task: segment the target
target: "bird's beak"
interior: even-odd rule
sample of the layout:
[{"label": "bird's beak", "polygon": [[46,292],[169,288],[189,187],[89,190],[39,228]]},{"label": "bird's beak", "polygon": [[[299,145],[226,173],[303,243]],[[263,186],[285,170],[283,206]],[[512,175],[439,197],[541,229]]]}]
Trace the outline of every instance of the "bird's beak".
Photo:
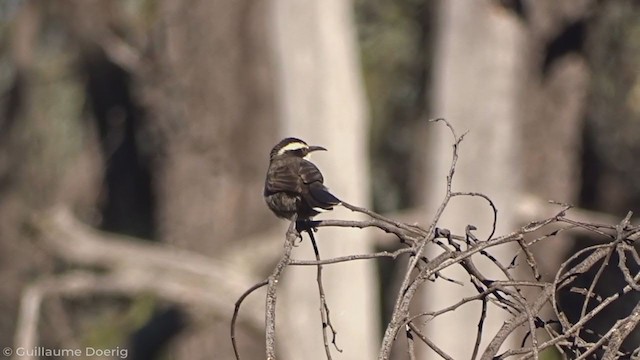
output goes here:
[{"label": "bird's beak", "polygon": [[323,147],[319,146],[309,146],[308,151],[308,152],[319,151],[319,150],[323,151],[327,151],[327,149]]}]

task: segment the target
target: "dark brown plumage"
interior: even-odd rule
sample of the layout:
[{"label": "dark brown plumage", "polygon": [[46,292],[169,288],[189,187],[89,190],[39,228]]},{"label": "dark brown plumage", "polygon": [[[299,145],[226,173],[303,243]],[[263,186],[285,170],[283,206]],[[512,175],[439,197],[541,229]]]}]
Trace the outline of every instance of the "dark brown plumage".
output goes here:
[{"label": "dark brown plumage", "polygon": [[274,147],[270,154],[270,162],[265,182],[264,194],[265,200],[270,209],[280,218],[292,219],[294,215],[298,214],[298,219],[308,219],[316,215],[321,211],[330,210],[335,206],[340,204],[340,200],[330,193],[323,183],[324,179],[318,168],[305,158],[312,152],[326,149],[319,146],[310,146],[300,139],[294,138],[285,138]]}]

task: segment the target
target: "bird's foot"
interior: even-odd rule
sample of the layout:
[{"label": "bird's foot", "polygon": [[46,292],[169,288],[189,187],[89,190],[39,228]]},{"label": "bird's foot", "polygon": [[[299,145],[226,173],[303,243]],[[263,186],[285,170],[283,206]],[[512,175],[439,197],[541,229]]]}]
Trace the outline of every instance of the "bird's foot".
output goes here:
[{"label": "bird's foot", "polygon": [[308,219],[302,219],[296,221],[296,230],[301,233],[305,231],[309,232],[310,231],[317,232],[318,228],[316,226],[316,221],[315,221]]}]

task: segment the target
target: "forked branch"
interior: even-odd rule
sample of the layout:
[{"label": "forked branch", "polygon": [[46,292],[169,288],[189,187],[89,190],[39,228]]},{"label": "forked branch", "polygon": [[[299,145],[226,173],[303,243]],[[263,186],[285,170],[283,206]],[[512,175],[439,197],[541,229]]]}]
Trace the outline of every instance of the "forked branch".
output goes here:
[{"label": "forked branch", "polygon": [[[539,359],[542,351],[552,347],[573,358],[584,359],[594,354],[605,359],[613,359],[640,353],[640,348],[630,348],[628,339],[640,321],[640,306],[636,306],[626,315],[616,321],[594,341],[587,336],[594,333],[590,321],[621,297],[631,293],[640,296],[640,258],[634,246],[640,236],[640,227],[631,225],[631,213],[617,225],[572,220],[568,215],[572,206],[559,204],[556,212],[549,217],[536,219],[508,234],[495,235],[498,209],[489,197],[481,193],[453,191],[452,183],[455,174],[459,148],[464,136],[458,136],[452,126],[445,119],[435,119],[448,127],[453,137],[452,157],[441,204],[426,228],[389,219],[367,209],[343,202],[345,208],[367,215],[369,219],[361,221],[329,220],[306,222],[307,226],[319,229],[324,227],[375,228],[398,238],[398,250],[363,254],[354,254],[321,260],[314,240],[315,260],[298,260],[290,258],[292,247],[299,234],[293,222],[287,233],[283,255],[269,278],[255,287],[267,284],[266,315],[266,333],[267,359],[275,359],[275,317],[276,287],[283,270],[289,265],[316,266],[319,291],[326,358],[331,359],[328,329],[332,331],[332,341],[335,346],[335,331],[330,323],[329,308],[325,302],[322,284],[322,266],[353,261],[386,258],[394,259],[409,254],[409,259],[390,320],[386,327],[378,355],[378,360],[389,360],[399,332],[406,331],[407,341],[403,343],[410,358],[414,357],[415,343],[422,342],[442,359],[454,359],[421,329],[423,325],[447,313],[453,312],[474,302],[480,302],[481,306],[476,323],[476,335],[472,350],[472,359],[505,359],[510,358]],[[542,281],[532,246],[572,231],[580,231],[604,239],[600,243],[582,250],[563,263],[553,281]],[[475,227],[468,224],[464,234],[457,234],[437,226],[452,197],[480,197],[486,201],[493,216],[491,235],[479,240],[474,234]],[[461,281],[443,276],[440,272],[451,267],[459,267],[469,276],[466,282],[477,294],[460,299],[438,310],[410,312],[415,306],[415,295],[429,281],[448,281],[461,285]],[[616,292],[607,296],[598,293],[597,284],[604,281],[605,269],[616,266],[625,285]],[[559,295],[565,293],[582,295],[582,305],[578,320],[572,321],[566,313]],[[494,335],[483,330],[490,313],[489,308],[497,309],[508,319]],[[517,250],[509,263],[504,263],[493,254],[504,245]],[[486,269],[475,266],[477,257],[482,257],[500,274],[500,278],[490,277]],[[524,333],[519,347],[504,349],[507,339]],[[429,260],[425,255],[427,247],[439,247],[439,255]],[[556,318],[548,318],[550,309]],[[355,346],[345,339],[346,346]],[[488,345],[482,346],[484,338]]]}]

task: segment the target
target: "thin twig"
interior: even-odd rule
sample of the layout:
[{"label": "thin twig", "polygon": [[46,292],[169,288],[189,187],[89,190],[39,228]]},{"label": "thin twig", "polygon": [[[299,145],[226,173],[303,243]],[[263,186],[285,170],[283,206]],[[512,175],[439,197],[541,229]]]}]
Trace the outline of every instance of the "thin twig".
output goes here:
[{"label": "thin twig", "polygon": [[[409,359],[415,359],[415,342],[418,338],[443,359],[453,359],[419,330],[414,321],[420,318],[425,323],[476,301],[482,301],[471,360],[503,359],[519,355],[523,359],[538,359],[542,350],[553,346],[565,355],[583,359],[604,353],[607,359],[630,355],[629,350],[621,351],[622,343],[640,321],[640,304],[628,317],[618,320],[602,336],[586,327],[587,323],[622,296],[633,291],[640,291],[640,274],[633,274],[630,258],[640,264],[640,257],[633,244],[640,239],[640,227],[631,226],[631,212],[617,226],[573,220],[566,216],[572,205],[564,204],[551,216],[531,222],[517,230],[499,236],[495,235],[498,216],[497,207],[488,196],[474,192],[453,192],[452,187],[460,144],[465,136],[457,135],[450,123],[442,119],[436,119],[445,123],[454,139],[451,162],[447,176],[444,196],[427,229],[386,218],[367,209],[343,202],[347,209],[368,215],[370,219],[362,221],[328,220],[306,222],[311,228],[326,227],[355,228],[360,229],[373,227],[396,236],[402,244],[400,249],[366,254],[347,255],[321,260],[313,229],[308,229],[315,255],[315,260],[298,260],[290,258],[292,245],[299,234],[290,227],[285,245],[285,252],[268,280],[266,313],[267,345],[267,359],[275,359],[275,287],[285,266],[317,266],[316,278],[318,286],[325,352],[327,359],[331,359],[328,328],[333,332],[332,344],[340,351],[336,344],[336,332],[331,322],[323,286],[322,271],[324,265],[380,258],[394,259],[404,254],[410,255],[389,323],[387,324],[378,355],[378,360],[389,360],[396,338],[403,328],[406,334],[406,349]],[[537,262],[531,249],[533,245],[571,231],[595,235],[607,241],[579,251],[562,263],[552,282],[542,282]],[[474,234],[475,226],[470,224],[466,226],[464,235],[453,234],[450,230],[436,227],[451,198],[461,196],[477,196],[487,201],[493,213],[490,236],[480,241]],[[410,315],[416,293],[428,281],[448,281],[458,284],[471,284],[478,292],[442,308]],[[596,293],[597,284],[604,280],[604,271],[607,266],[617,266],[624,277],[625,285],[617,292],[605,298]],[[561,291],[584,295],[579,318],[571,323],[558,304],[558,295]],[[501,309],[511,318],[487,341],[484,323],[489,320],[489,304]],[[520,246],[511,263],[505,264],[495,256],[494,249],[512,244]],[[516,262],[523,253],[535,280],[521,280],[516,271]],[[505,341],[517,331],[524,328],[526,333],[520,345],[498,354]],[[463,277],[449,278],[441,273],[451,266],[460,266],[469,277],[463,281]],[[474,261],[479,257],[488,259],[492,269],[497,268],[499,272],[497,277],[476,266]],[[595,270],[595,275],[587,285],[582,286],[575,280]],[[439,247],[438,255],[427,258],[424,254],[428,247]],[[552,307],[558,320],[548,320],[543,309]],[[237,303],[232,322],[235,323],[240,303],[253,290],[249,289]],[[586,334],[598,336],[598,341],[590,343],[580,336]],[[539,331],[543,331],[548,338],[544,341],[540,340]],[[618,255],[617,265],[611,261],[613,253]],[[235,338],[232,328],[232,340],[237,357]],[[482,350],[483,340],[489,342]],[[561,324],[557,329],[553,324]]]},{"label": "thin twig", "polygon": [[[420,283],[418,278],[412,280],[412,274],[422,254],[427,243],[433,239],[436,225],[443,213],[450,200],[452,191],[451,190],[452,182],[458,158],[458,148],[465,135],[458,137],[454,129],[449,122],[441,118],[431,120],[429,121],[434,122],[442,121],[449,129],[454,139],[451,163],[447,177],[445,196],[437,210],[430,225],[425,238],[418,242],[416,249],[416,255],[408,264],[406,273],[401,285],[398,297],[394,306],[392,317],[385,331],[379,354],[379,360],[384,360],[389,359],[393,343],[402,324],[407,316],[410,303]],[[431,275],[421,277],[427,280]],[[420,270],[420,274],[423,274],[424,270]]]},{"label": "thin twig", "polygon": [[292,259],[289,265],[296,266],[309,266],[324,265],[333,264],[352,261],[359,260],[364,260],[382,258],[390,258],[395,259],[399,256],[405,254],[411,254],[414,250],[411,248],[403,248],[392,252],[385,251],[369,254],[350,255],[321,260],[302,260]]},{"label": "thin twig", "polygon": [[486,318],[487,312],[487,299],[482,297],[482,306],[481,315],[477,327],[476,339],[471,359],[474,360],[477,358],[478,353],[480,344],[482,340],[483,326]]},{"label": "thin twig", "polygon": [[[332,331],[332,338],[331,342],[339,353],[343,351],[337,346],[336,339],[337,333],[331,321],[329,308],[326,302],[326,296],[323,285],[322,276],[322,264],[318,263],[316,266],[317,272],[317,278],[316,276],[320,300],[320,311],[322,322],[322,329],[325,352],[328,360],[332,360],[327,333],[327,327]],[[315,257],[317,262],[321,261],[318,247],[312,229],[308,229],[307,232],[309,234],[313,248]]]},{"label": "thin twig", "polygon": [[410,360],[416,360],[415,350],[415,346],[413,338],[412,332],[409,326],[406,326],[405,329],[406,338],[407,342],[407,350],[408,356]]},{"label": "thin twig", "polygon": [[391,219],[387,218],[368,209],[356,206],[343,201],[341,205],[350,210],[356,212],[362,213],[367,215],[375,219],[394,226],[398,228],[412,233],[418,236],[423,237],[427,235],[424,229],[414,225],[410,225]]},{"label": "thin twig", "polygon": [[435,352],[444,359],[447,360],[453,360],[453,358],[446,353],[441,349],[427,337],[411,322],[409,322],[408,325],[414,334],[415,334],[428,346]]},{"label": "thin twig", "polygon": [[254,285],[245,291],[236,302],[235,305],[230,327],[230,333],[232,345],[234,352],[236,360],[240,360],[240,358],[236,342],[235,331],[236,327],[236,323],[239,312],[240,307],[245,298],[249,295],[254,291],[268,284],[268,280],[264,280]]},{"label": "thin twig", "polygon": [[463,196],[480,197],[487,201],[489,205],[492,209],[493,218],[492,223],[492,230],[488,236],[487,240],[491,239],[495,234],[497,225],[498,213],[497,208],[491,199],[487,195],[477,192],[455,192],[451,194],[451,197],[459,196]]}]

